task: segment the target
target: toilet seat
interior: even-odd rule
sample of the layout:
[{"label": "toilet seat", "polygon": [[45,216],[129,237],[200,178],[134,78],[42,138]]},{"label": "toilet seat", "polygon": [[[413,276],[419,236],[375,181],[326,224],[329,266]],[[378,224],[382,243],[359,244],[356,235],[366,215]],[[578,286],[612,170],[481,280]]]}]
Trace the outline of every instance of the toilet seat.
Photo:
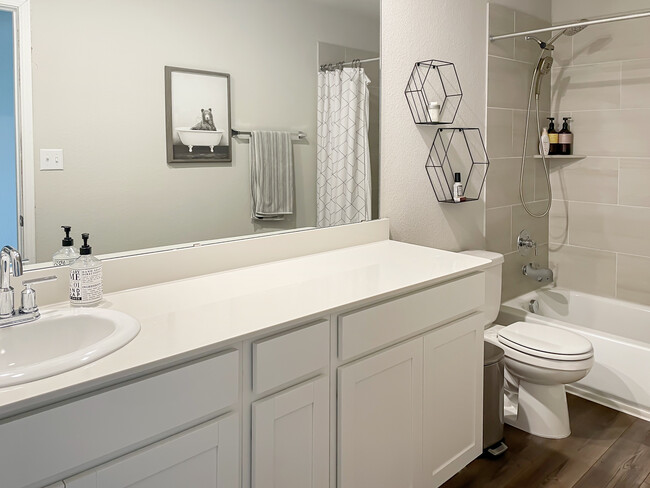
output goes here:
[{"label": "toilet seat", "polygon": [[590,342],[580,335],[554,326],[525,322],[517,322],[498,331],[497,338],[500,343],[522,353],[541,358],[562,361],[579,361],[593,357],[593,348]]}]

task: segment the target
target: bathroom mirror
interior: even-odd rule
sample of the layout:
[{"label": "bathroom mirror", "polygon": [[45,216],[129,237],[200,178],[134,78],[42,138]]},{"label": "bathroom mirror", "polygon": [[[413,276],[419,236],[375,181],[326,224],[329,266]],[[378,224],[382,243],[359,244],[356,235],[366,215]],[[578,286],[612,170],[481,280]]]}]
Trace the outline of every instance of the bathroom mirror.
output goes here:
[{"label": "bathroom mirror", "polygon": [[[22,191],[23,206],[35,208],[34,223],[25,219],[23,232],[34,241],[23,251],[31,263],[47,265],[63,239],[62,225],[70,225],[77,246],[82,232],[88,232],[95,254],[133,253],[271,232],[317,227],[318,198],[329,198],[317,192],[317,119],[319,66],[361,59],[368,80],[370,113],[368,141],[372,179],[372,217],[377,217],[379,152],[379,86],[380,0],[177,0],[30,0],[34,167],[32,187]],[[231,125],[225,134],[232,161],[168,163],[165,98],[165,66],[230,75]],[[281,220],[252,220],[248,132],[256,130],[278,130],[306,136],[293,139],[294,213]],[[40,169],[53,161],[63,169],[49,170]],[[242,132],[236,137],[230,137],[230,128]],[[62,153],[42,152],[58,148]]]}]

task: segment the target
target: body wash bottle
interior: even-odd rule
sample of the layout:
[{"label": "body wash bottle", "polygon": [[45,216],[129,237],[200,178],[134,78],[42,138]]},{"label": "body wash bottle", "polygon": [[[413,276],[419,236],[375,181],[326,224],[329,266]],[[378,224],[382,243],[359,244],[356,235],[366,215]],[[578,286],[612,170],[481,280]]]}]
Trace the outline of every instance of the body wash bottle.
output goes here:
[{"label": "body wash bottle", "polygon": [[539,151],[540,155],[547,156],[549,155],[550,148],[550,144],[549,135],[546,128],[542,128],[542,133],[540,139]]},{"label": "body wash bottle", "polygon": [[461,175],[458,171],[454,175],[454,179],[455,181],[453,187],[453,198],[454,202],[459,203],[465,200],[464,195],[464,191],[463,186],[461,182]]},{"label": "body wash bottle", "polygon": [[573,147],[573,135],[569,128],[569,123],[570,117],[564,117],[563,120],[564,122],[561,130],[558,135],[559,141],[559,153],[563,155],[571,155],[573,152],[572,145]]},{"label": "body wash bottle", "polygon": [[85,233],[81,235],[85,245],[80,247],[80,256],[70,267],[70,301],[72,306],[87,306],[94,305],[100,302],[103,296],[102,263],[92,255],[92,247],[88,245],[89,234]]},{"label": "body wash bottle", "polygon": [[559,153],[559,142],[558,133],[555,127],[554,123],[555,117],[548,117],[549,123],[548,133],[550,146],[549,155],[555,155]]},{"label": "body wash bottle", "polygon": [[74,246],[74,240],[70,236],[71,226],[62,226],[66,235],[62,242],[62,246],[53,256],[53,262],[54,266],[65,266],[70,265],[79,258],[80,254]]}]

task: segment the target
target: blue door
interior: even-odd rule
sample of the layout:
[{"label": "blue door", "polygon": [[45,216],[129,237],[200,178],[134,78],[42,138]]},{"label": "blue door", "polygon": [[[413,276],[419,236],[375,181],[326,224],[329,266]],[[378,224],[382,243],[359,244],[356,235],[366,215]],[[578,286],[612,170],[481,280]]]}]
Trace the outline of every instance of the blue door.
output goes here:
[{"label": "blue door", "polygon": [[18,248],[17,191],[16,174],[16,128],[14,62],[14,39],[13,12],[0,10],[0,246],[8,244]]}]

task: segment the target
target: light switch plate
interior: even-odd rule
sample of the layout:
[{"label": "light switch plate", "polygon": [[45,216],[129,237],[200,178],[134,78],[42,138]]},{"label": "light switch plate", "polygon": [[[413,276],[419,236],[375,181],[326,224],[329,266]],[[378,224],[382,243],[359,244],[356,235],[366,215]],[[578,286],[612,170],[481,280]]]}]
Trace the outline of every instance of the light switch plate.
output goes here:
[{"label": "light switch plate", "polygon": [[63,149],[40,149],[40,171],[63,170],[63,165],[64,161],[63,156]]}]

